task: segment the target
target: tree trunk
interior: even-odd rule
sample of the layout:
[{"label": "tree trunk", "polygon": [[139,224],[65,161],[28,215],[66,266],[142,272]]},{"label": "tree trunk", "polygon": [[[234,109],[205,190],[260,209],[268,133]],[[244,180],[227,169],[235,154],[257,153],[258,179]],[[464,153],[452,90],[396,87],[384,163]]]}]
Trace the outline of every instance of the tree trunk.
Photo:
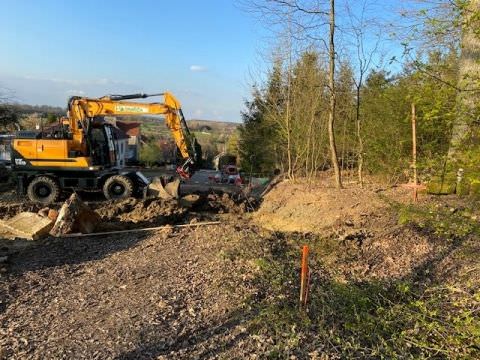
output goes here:
[{"label": "tree trunk", "polygon": [[357,94],[356,95],[356,122],[358,145],[358,179],[361,187],[363,188],[364,181],[363,178],[363,161],[364,163],[363,154],[364,148],[363,144],[363,140],[361,132],[361,123],[360,112],[361,100],[360,95],[361,97],[361,91],[362,77],[360,77],[359,83],[356,89]]},{"label": "tree trunk", "polygon": [[336,102],[335,81],[335,44],[334,40],[335,24],[335,0],[330,0],[330,32],[329,55],[329,76],[330,98],[330,107],[328,125],[329,140],[332,165],[335,173],[335,182],[337,189],[342,189],[341,171],[339,167],[334,131],[335,115]]},{"label": "tree trunk", "polygon": [[461,157],[461,147],[467,139],[469,135],[473,121],[477,120],[478,114],[480,79],[480,35],[475,33],[478,28],[480,21],[471,15],[480,13],[480,0],[470,0],[469,4],[464,12],[465,16],[463,20],[463,24],[461,44],[461,52],[459,64],[459,76],[458,83],[459,93],[457,97],[457,117],[452,130],[452,134],[448,156],[449,160],[457,163]]}]

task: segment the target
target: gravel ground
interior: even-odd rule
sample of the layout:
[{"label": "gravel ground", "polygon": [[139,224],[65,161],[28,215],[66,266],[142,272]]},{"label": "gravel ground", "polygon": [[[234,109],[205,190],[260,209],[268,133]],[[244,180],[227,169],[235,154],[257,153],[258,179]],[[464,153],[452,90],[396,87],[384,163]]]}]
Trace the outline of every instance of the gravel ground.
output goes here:
[{"label": "gravel ground", "polygon": [[176,231],[170,230],[148,235],[129,234],[125,236],[51,240],[25,250],[9,259],[10,267],[8,273],[3,275],[0,284],[1,304],[0,325],[1,357],[18,359],[71,358],[79,359],[108,358],[228,358],[240,356],[244,352],[253,352],[243,348],[241,341],[246,331],[244,323],[250,317],[244,301],[257,293],[254,284],[256,269],[247,258],[234,256],[249,242],[247,248],[256,249],[258,236],[247,226],[231,224]]}]

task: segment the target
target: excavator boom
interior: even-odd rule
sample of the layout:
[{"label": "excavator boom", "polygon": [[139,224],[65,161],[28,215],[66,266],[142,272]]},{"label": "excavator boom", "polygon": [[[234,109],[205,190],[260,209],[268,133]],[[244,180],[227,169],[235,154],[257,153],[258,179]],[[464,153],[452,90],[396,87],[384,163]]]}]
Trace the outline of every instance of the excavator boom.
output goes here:
[{"label": "excavator boom", "polygon": [[[193,167],[200,161],[199,146],[190,132],[182,112],[180,102],[169,92],[149,95],[145,94],[117,95],[111,95],[100,98],[94,98],[74,97],[69,100],[69,114],[71,126],[74,130],[78,130],[80,124],[81,127],[87,129],[90,123],[89,119],[99,116],[134,115],[163,115],[167,126],[170,130],[177,147],[183,159],[183,164],[178,169],[178,173],[183,177],[190,177]],[[132,102],[123,100],[143,99],[153,96],[163,96],[164,101],[156,103]]]}]

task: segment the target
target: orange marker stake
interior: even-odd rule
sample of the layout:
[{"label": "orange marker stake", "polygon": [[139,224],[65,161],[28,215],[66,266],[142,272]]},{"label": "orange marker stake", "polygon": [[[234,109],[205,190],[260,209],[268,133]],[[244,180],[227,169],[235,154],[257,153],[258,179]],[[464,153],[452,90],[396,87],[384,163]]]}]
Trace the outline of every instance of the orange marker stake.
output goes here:
[{"label": "orange marker stake", "polygon": [[303,246],[302,254],[301,273],[300,296],[300,306],[306,306],[306,304],[308,293],[308,282],[309,278],[308,265],[308,259],[309,249],[307,245]]}]

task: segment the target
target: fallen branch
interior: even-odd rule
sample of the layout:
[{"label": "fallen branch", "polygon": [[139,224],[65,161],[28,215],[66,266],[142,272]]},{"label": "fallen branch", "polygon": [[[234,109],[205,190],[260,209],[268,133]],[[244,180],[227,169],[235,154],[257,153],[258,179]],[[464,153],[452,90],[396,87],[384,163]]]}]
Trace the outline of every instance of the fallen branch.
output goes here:
[{"label": "fallen branch", "polygon": [[122,230],[104,232],[92,233],[85,234],[81,233],[66,234],[58,237],[62,238],[83,237],[96,236],[116,234],[120,234],[134,232],[148,231],[165,229],[172,228],[196,227],[201,226],[216,225],[221,223],[218,220],[213,222],[204,222],[188,224],[171,225],[167,225],[155,227],[134,229]]}]

